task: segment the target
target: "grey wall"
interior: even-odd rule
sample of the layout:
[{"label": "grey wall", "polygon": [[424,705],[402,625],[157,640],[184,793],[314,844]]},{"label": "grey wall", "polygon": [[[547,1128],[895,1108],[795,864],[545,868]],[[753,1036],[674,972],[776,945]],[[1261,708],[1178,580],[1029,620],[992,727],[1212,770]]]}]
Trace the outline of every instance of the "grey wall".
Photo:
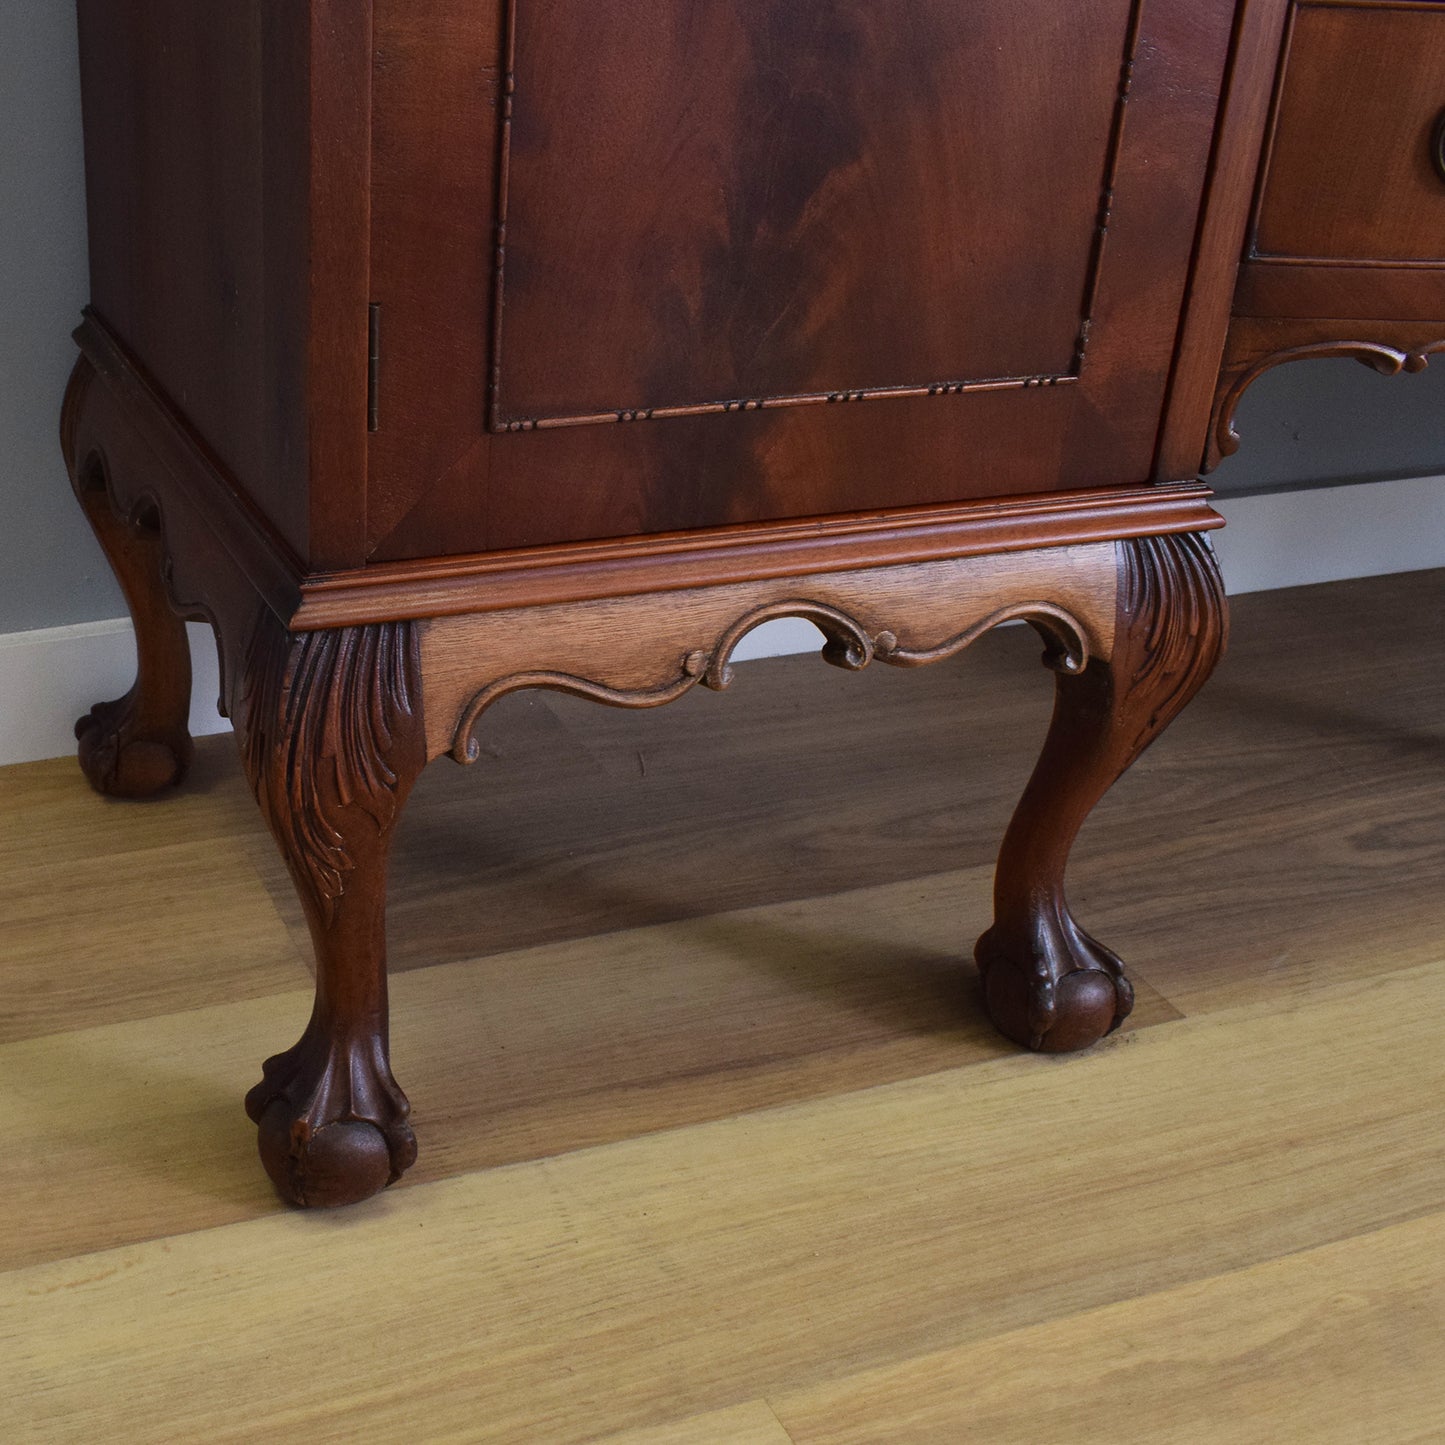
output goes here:
[{"label": "grey wall", "polygon": [[1221,494],[1280,490],[1297,487],[1445,473],[1445,357],[1417,376],[1383,377],[1357,362],[1336,360],[1295,363],[1265,374],[1241,401],[1238,424],[1242,440],[1241,452],[1224,462],[1210,479]]},{"label": "grey wall", "polygon": [[[70,495],[56,444],[56,420],[73,349],[68,338],[86,298],[83,182],[73,6],[66,0],[0,0],[0,634],[122,615],[121,597]],[[1263,379],[1246,399],[1240,413],[1247,446],[1215,476],[1222,493],[1373,477],[1445,472],[1445,363],[1420,377],[1386,380],[1351,362],[1322,362],[1285,368]]]},{"label": "grey wall", "polygon": [[0,633],[122,615],[125,606],[73,499],[58,455],[57,428],[59,405],[75,350],[69,338],[87,294],[82,156],[73,5],[64,0],[0,0]]}]

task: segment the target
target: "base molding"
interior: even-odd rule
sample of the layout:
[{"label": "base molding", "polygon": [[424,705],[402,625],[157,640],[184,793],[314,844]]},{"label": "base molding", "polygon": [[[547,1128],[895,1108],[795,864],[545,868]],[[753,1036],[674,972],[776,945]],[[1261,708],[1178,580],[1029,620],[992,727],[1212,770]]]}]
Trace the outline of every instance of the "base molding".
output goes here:
[{"label": "base molding", "polygon": [[479,751],[474,730],[486,707],[508,692],[534,686],[579,695],[611,706],[645,708],[663,705],[700,686],[723,691],[731,681],[731,663],[740,641],[770,620],[806,618],[826,640],[823,660],[855,672],[874,662],[912,668],[953,656],[993,627],[1011,620],[1029,620],[1046,637],[1057,671],[1081,673],[1094,655],[1107,656],[1114,646],[1121,543],[1103,543],[697,588],[673,593],[439,618],[419,623],[428,756],[472,762]]},{"label": "base molding", "polygon": [[[1233,594],[1445,566],[1445,475],[1216,499],[1215,504],[1230,525],[1213,535],[1229,593]],[[98,696],[122,694],[134,676],[135,658],[131,623],[123,618],[0,635],[0,695],[7,699],[0,715],[0,766],[62,756],[74,751],[73,724]],[[191,732],[200,737],[230,728],[214,707],[220,688],[214,643],[206,626],[192,623],[189,629],[196,683],[191,716]],[[794,617],[764,624],[742,640],[733,655],[734,662],[817,650],[823,640],[812,624]]]}]

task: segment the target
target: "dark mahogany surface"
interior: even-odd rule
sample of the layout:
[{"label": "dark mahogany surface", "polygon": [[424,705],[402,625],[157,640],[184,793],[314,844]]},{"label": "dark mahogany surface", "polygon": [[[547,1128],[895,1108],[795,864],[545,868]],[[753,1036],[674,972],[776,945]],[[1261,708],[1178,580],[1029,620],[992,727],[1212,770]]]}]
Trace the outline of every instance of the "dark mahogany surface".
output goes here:
[{"label": "dark mahogany surface", "polygon": [[[1184,303],[1218,304],[1188,285],[1236,5],[917,0],[886,7],[860,0],[585,6],[570,0],[320,0],[197,7],[178,0],[81,0],[95,310],[303,573],[526,547],[1147,483],[1189,475],[1161,445]],[[497,434],[493,429],[656,410],[702,413]],[[368,436],[367,320],[379,316],[374,429]]]},{"label": "dark mahogany surface", "polygon": [[1300,5],[1290,30],[1277,116],[1252,247],[1254,254],[1345,261],[1415,261],[1438,265],[1445,233],[1445,178],[1432,162],[1432,136],[1445,108],[1445,5]]},{"label": "dark mahogany surface", "polygon": [[1339,341],[1359,340],[1359,321],[1426,321],[1445,317],[1445,266],[1440,259],[1445,228],[1445,176],[1439,151],[1445,135],[1445,6],[1413,0],[1384,3],[1300,4],[1291,15],[1260,196],[1235,303],[1236,313],[1253,318],[1339,318],[1353,324],[1334,333]]},{"label": "dark mahogany surface", "polygon": [[305,276],[295,261],[306,249],[305,165],[308,126],[304,69],[305,27],[255,0],[205,6],[186,0],[79,0],[81,56],[85,114],[92,304],[189,418],[223,465],[246,485],[286,541],[302,555],[306,548]]},{"label": "dark mahogany surface", "polygon": [[[999,857],[994,923],[977,950],[988,1011],[1004,1032],[1035,1049],[1081,1049],[1122,1021],[1133,997],[1119,959],[1077,925],[1063,896],[1069,848],[1097,800],[1203,684],[1227,635],[1222,584],[1202,532],[1217,522],[1192,476],[1202,444],[1287,10],[1286,0],[615,0],[239,0],[225,8],[163,0],[81,0],[95,291],[62,423],[72,480],[131,598],[142,663],[136,689],[81,720],[81,756],[96,787],[132,795],[165,787],[184,770],[187,643],[175,613],[216,627],[227,706],[255,792],[302,900],[317,951],[317,1002],[297,1046],[272,1058],[248,1100],[266,1166],[284,1196],[304,1205],[359,1201],[402,1174],[416,1150],[388,1053],[385,880],[389,837],[427,758],[472,759],[471,725],[505,691],[540,686],[642,709],[729,682],[732,647],[765,618],[806,616],[826,634],[825,659],[847,669],[937,663],[1013,616],[1033,622],[1059,679],[1054,725]],[[1343,343],[1326,311],[1302,349],[1410,371],[1445,346],[1426,325],[1387,348],[1365,331]],[[1232,335],[1221,420],[1257,371],[1302,351],[1289,322],[1273,317],[1261,336]],[[1393,2],[1366,14],[1432,15],[1435,7]],[[1285,183],[1311,183],[1283,148]]]},{"label": "dark mahogany surface", "polygon": [[[1150,481],[1232,24],[1234,5],[1132,6],[1122,0],[875,4],[844,0],[785,6],[742,0],[678,7],[645,0],[617,12],[572,1],[377,0],[372,280],[384,333],[378,433],[372,439],[368,526],[373,558],[388,560]],[[930,389],[993,381],[1011,389],[929,396]],[[702,413],[617,423],[616,415],[655,408]],[[590,424],[498,435],[490,429],[565,420]],[[851,393],[898,388],[915,394],[857,401]],[[769,409],[717,414],[720,405],[762,401]],[[842,391],[848,402],[798,406]]]},{"label": "dark mahogany surface", "polygon": [[230,0],[224,5],[181,0],[78,0],[89,201],[92,307],[193,430],[230,482],[246,493],[269,526],[278,549],[320,570],[364,561],[371,31],[369,9],[353,0]]},{"label": "dark mahogany surface", "polygon": [[[626,24],[590,0],[518,0],[506,208],[505,275],[496,403],[498,426],[644,410],[1004,379],[1050,379],[1076,376],[1115,116],[1130,0],[1062,8],[1048,0],[1017,0],[1008,8],[929,0],[894,6],[851,0],[785,6],[763,0],[692,6],[637,0]],[[1039,86],[1039,51],[1071,57]]]}]

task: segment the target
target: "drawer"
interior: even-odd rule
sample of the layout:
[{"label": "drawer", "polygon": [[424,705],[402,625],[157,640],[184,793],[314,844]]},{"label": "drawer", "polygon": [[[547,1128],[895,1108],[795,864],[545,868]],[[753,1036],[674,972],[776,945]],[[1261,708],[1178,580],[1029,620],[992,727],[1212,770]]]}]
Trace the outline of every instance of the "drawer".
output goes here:
[{"label": "drawer", "polygon": [[1312,0],[1296,5],[1286,48],[1252,249],[1258,259],[1401,265],[1438,265],[1445,247],[1445,178],[1439,157],[1439,124],[1445,114],[1445,4]]},{"label": "drawer", "polygon": [[1443,0],[1294,0],[1289,10],[1252,218],[1238,279],[1204,471],[1240,445],[1233,420],[1241,398],[1253,381],[1276,364],[1314,358],[1352,357],[1387,375],[1420,371],[1445,345],[1445,15]]}]

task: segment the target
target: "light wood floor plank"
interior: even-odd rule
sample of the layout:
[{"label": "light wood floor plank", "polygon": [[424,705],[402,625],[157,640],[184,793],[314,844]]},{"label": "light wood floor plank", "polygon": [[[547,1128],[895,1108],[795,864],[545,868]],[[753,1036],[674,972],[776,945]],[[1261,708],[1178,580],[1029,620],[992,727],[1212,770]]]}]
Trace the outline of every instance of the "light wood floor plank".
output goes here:
[{"label": "light wood floor plank", "polygon": [[765,1402],[753,1402],[746,1405],[669,1424],[628,1431],[599,1440],[595,1445],[792,1445],[790,1436]]},{"label": "light wood floor plank", "polygon": [[[411,1184],[773,1106],[1014,1055],[983,1018],[972,975],[952,949],[959,898],[985,899],[987,877],[955,875],[615,934],[578,946],[561,944],[401,975],[393,987],[393,1057],[415,1104],[422,1151]],[[9,1120],[16,1163],[0,1176],[0,1268],[261,1216],[281,1208],[259,1170],[241,1101],[265,1058],[299,1034],[311,1006],[308,991],[249,1000],[229,968],[206,965],[215,932],[183,932],[186,916],[205,917],[243,944],[284,956],[281,927],[259,897],[226,910],[223,880],[206,897],[126,916],[132,937],[156,927],[170,967],[183,968],[201,995],[241,994],[236,1003],[0,1045],[0,1106]],[[136,951],[94,949],[82,931],[75,952],[96,996],[116,1008]],[[1178,1016],[1142,982],[1132,1030]],[[284,977],[293,984],[306,974],[294,959]]]},{"label": "light wood floor plank", "polygon": [[52,760],[0,768],[0,868],[20,864],[51,864],[62,870],[77,858],[118,857],[148,848],[234,839],[239,825],[248,829],[260,823],[257,811],[240,771],[234,741],[227,736],[198,740],[195,761],[184,785],[151,801],[137,803],[102,798],[90,790],[73,755]]},{"label": "light wood floor plank", "polygon": [[140,1019],[221,1001],[258,997],[302,986],[311,972],[241,848],[226,839],[149,848],[124,855],[73,859],[64,870],[61,892],[53,864],[11,864],[4,874],[5,927],[0,949],[4,994],[0,1009],[0,1041],[24,1039],[120,1019]]},{"label": "light wood floor plank", "polygon": [[[783,1438],[762,1401],[910,1380],[937,1358],[998,1358],[1002,1391],[1026,1387],[1034,1348],[1068,1339],[1089,1409],[1107,1410],[1113,1379],[1166,1438],[1234,1445],[1248,1416],[1287,1441],[1295,1418],[1324,1440],[1438,1441],[1439,1253],[1442,966],[1445,950],[1445,672],[1436,667],[1445,571],[1241,599],[1230,658],[1209,688],[1098,809],[1077,850],[1070,891],[1082,921],[1127,957],[1142,991],[1139,1028],[1082,1060],[1023,1059],[983,1025],[965,956],[987,917],[991,856],[1046,722],[1048,684],[1027,631],[988,639],[955,666],[850,677],[801,658],[758,663],[728,698],[699,697],[643,718],[543,697],[510,698],[489,720],[477,769],[430,769],[404,824],[393,897],[397,1068],[415,1103],[423,1156],[407,1185],[348,1215],[288,1215],[261,1176],[240,1101],[263,1056],[293,1040],[309,1009],[305,928],[227,739],[203,740],[188,788],[153,805],[112,804],[89,794],[72,760],[0,770],[0,1091],[8,1138],[0,1195],[0,1441],[193,1440],[628,1440]],[[952,1430],[947,1382],[927,1378],[896,1409],[861,1413],[882,1445],[935,1406]],[[1156,1412],[1168,1390],[1211,1407],[1180,1423]],[[1085,1327],[1143,1342],[1125,1355],[1077,1339]],[[1001,1402],[998,1439],[1021,1427]]]},{"label": "light wood floor plank", "polygon": [[1047,1445],[1147,1445],[1216,1440],[1238,1445],[1361,1445],[1361,1441],[1395,1445],[1445,1440],[1445,1213],[1227,1274],[780,1398],[773,1403],[796,1445]]},{"label": "light wood floor plank", "polygon": [[255,1132],[240,1106],[245,1091],[259,1076],[260,1056],[299,1030],[310,995],[293,993],[149,1019],[57,1034],[0,1046],[0,1101],[10,1142],[9,1165],[0,1175],[0,1267],[82,1255],[130,1242],[272,1214],[281,1208],[255,1157]]},{"label": "light wood floor plank", "polygon": [[334,1438],[412,1440],[424,1400],[427,1438],[564,1443],[690,1416],[1164,1289],[1432,1213],[1445,1193],[1445,1157],[1438,1140],[1445,964],[1320,992],[1303,1010],[1239,1009],[1136,1033],[1092,1056],[1060,1063],[1018,1057],[396,1192],[339,1216],[288,1214],[0,1275],[0,1337],[11,1342],[0,1435],[11,1440]]}]

